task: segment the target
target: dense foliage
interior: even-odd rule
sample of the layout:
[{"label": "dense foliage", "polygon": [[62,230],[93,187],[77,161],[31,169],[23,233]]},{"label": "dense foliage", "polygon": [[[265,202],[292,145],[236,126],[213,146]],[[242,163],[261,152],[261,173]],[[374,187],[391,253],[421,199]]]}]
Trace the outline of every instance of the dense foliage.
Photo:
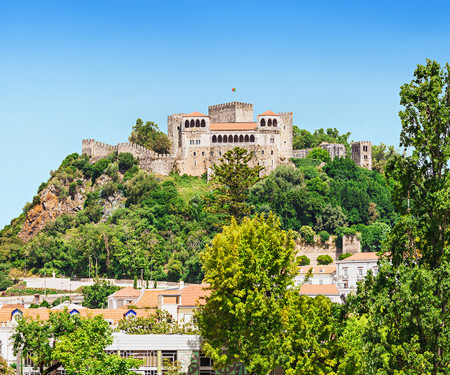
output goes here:
[{"label": "dense foliage", "polygon": [[133,359],[127,359],[114,355],[109,355],[103,350],[113,342],[112,330],[103,318],[99,316],[87,318],[82,318],[77,314],[71,315],[66,311],[50,314],[49,319],[44,321],[25,317],[19,317],[12,336],[13,349],[15,354],[19,352],[29,357],[42,375],[50,374],[62,365],[68,375],[75,375],[79,374],[92,375],[100,373],[114,375],[130,375],[135,373],[129,369],[139,366],[140,361]]},{"label": "dense foliage", "polygon": [[132,129],[133,129],[129,139],[130,142],[138,144],[156,152],[161,154],[170,153],[171,143],[168,137],[164,132],[160,131],[158,125],[153,122],[149,121],[144,123],[142,119],[138,118],[135,124]]},{"label": "dense foliage", "polygon": [[120,289],[120,287],[115,286],[108,282],[104,281],[97,281],[91,286],[86,286],[82,287],[83,299],[83,306],[92,309],[105,309],[108,305],[107,301],[107,297]]},{"label": "dense foliage", "polygon": [[336,362],[332,355],[335,345],[332,328],[334,319],[331,313],[332,307],[329,299],[321,296],[312,299],[305,296],[300,296],[297,289],[292,288],[293,279],[296,274],[295,249],[292,232],[283,231],[275,215],[271,214],[266,218],[262,215],[253,219],[245,218],[240,226],[235,220],[215,237],[212,243],[202,254],[205,270],[205,281],[210,285],[211,293],[197,315],[198,322],[201,334],[204,339],[203,348],[219,367],[238,361],[243,362],[250,374],[266,374],[279,366],[283,366],[286,374],[315,373],[326,373],[333,369]]}]

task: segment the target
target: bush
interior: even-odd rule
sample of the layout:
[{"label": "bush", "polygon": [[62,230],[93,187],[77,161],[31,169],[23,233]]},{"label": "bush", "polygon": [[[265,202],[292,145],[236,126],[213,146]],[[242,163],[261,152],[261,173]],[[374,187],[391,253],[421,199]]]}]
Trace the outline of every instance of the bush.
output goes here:
[{"label": "bush", "polygon": [[77,184],[76,182],[72,182],[71,184],[70,182],[69,189],[69,193],[72,198],[74,198],[76,193]]},{"label": "bush", "polygon": [[118,163],[119,169],[123,172],[127,171],[129,169],[135,164],[135,160],[132,154],[130,153],[120,153],[118,157]]},{"label": "bush", "polygon": [[297,264],[300,266],[306,266],[310,264],[310,259],[305,255],[303,255],[297,258]]},{"label": "bush", "polygon": [[306,243],[310,243],[310,244],[314,243],[314,237],[315,233],[311,227],[309,226],[302,226],[299,232],[301,237]]},{"label": "bush", "polygon": [[338,260],[343,260],[353,255],[354,254],[348,253],[343,253],[339,256]]},{"label": "bush", "polygon": [[330,234],[326,231],[324,230],[319,233],[319,234],[321,241],[324,243],[329,240],[330,236]]},{"label": "bush", "polygon": [[321,255],[317,257],[317,263],[320,265],[327,265],[332,263],[333,261],[332,257],[328,255]]},{"label": "bush", "polygon": [[310,159],[296,158],[292,158],[290,159],[297,168],[313,167],[313,168],[317,167],[321,164],[321,160]]}]

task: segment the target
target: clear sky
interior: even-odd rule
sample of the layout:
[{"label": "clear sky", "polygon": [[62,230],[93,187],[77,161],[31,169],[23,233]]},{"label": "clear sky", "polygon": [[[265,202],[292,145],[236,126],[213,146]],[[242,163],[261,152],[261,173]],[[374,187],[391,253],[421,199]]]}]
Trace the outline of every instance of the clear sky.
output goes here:
[{"label": "clear sky", "polygon": [[400,85],[412,80],[414,67],[428,58],[444,63],[450,60],[450,1],[335,1],[212,1],[54,0],[29,1],[0,0],[0,116],[1,142],[0,227],[9,223],[34,196],[40,183],[48,179],[50,170],[57,168],[66,155],[81,151],[81,140],[88,137],[112,144],[125,142],[137,117],[156,122],[166,132],[167,114],[197,111],[206,113],[208,105],[240,100],[254,104],[255,115],[267,110],[294,112],[294,124],[311,131],[318,128],[335,127],[342,132],[351,131],[351,140],[370,140],[375,144],[383,143],[398,146],[400,123],[398,118]]}]

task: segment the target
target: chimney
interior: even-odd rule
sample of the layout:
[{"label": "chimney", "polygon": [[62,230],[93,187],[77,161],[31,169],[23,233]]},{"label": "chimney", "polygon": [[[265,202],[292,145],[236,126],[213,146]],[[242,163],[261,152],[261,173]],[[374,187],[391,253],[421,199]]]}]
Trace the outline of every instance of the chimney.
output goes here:
[{"label": "chimney", "polygon": [[178,290],[180,290],[180,291],[184,289],[185,286],[184,281],[180,280],[178,284]]}]

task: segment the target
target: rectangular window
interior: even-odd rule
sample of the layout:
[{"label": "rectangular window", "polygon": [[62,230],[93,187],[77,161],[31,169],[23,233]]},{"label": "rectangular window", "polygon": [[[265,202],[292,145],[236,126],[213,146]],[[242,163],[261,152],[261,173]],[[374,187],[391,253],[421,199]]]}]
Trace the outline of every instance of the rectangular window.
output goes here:
[{"label": "rectangular window", "polygon": [[264,155],[264,150],[262,150],[262,154]]},{"label": "rectangular window", "polygon": [[194,151],[193,156],[196,156],[196,152],[195,153]]},{"label": "rectangular window", "polygon": [[273,155],[273,149],[271,152],[271,155]]},{"label": "rectangular window", "polygon": [[343,269],[343,277],[348,277],[348,269],[349,268],[345,267]]},{"label": "rectangular window", "polygon": [[202,152],[202,156],[206,155],[205,154],[205,152]]},{"label": "rectangular window", "polygon": [[378,268],[379,267],[375,266],[373,268],[373,275],[376,276],[378,272]]},{"label": "rectangular window", "polygon": [[215,154],[211,151],[210,154],[212,156]]},{"label": "rectangular window", "polygon": [[358,267],[358,276],[363,276],[363,268],[362,267]]}]

